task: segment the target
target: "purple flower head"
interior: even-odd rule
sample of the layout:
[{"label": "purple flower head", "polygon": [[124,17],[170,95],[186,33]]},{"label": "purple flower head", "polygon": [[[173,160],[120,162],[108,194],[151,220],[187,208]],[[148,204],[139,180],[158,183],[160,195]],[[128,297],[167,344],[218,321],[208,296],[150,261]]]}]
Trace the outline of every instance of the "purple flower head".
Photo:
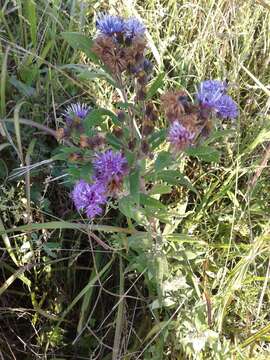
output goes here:
[{"label": "purple flower head", "polygon": [[195,136],[195,133],[191,132],[182,125],[177,121],[174,121],[170,127],[168,135],[168,140],[176,150],[182,150],[191,144],[191,143]]},{"label": "purple flower head", "polygon": [[126,20],[125,19],[124,26],[124,30],[126,37],[131,39],[135,37],[136,36],[143,36],[146,30],[144,24],[136,18],[134,17],[133,17]]},{"label": "purple flower head", "polygon": [[124,22],[122,18],[118,16],[115,16],[107,14],[100,14],[97,19],[96,24],[97,29],[98,29],[101,34],[109,36],[113,36],[118,33],[120,33],[124,31]]},{"label": "purple flower head", "polygon": [[86,212],[88,218],[92,219],[96,216],[102,214],[102,205],[106,203],[105,189],[103,184],[97,183],[89,184],[83,180],[81,180],[76,183],[71,195],[74,203],[77,210]]},{"label": "purple flower head", "polygon": [[90,112],[92,108],[88,105],[84,103],[77,102],[67,106],[63,114],[65,116],[66,120],[68,126],[71,126],[74,119],[74,118],[78,118],[80,120],[84,120]]},{"label": "purple flower head", "polygon": [[227,84],[224,82],[216,80],[207,80],[202,82],[200,86],[199,90],[197,94],[197,98],[201,106],[209,108],[217,113],[218,116],[224,118],[234,118],[238,116],[238,111],[237,106],[230,96],[226,94],[227,90]]},{"label": "purple flower head", "polygon": [[126,158],[119,152],[113,152],[112,150],[108,150],[104,153],[97,154],[95,160],[93,161],[94,173],[94,179],[101,182],[106,186],[108,186],[113,183],[116,187],[121,185],[123,178],[128,172],[128,164]]},{"label": "purple flower head", "polygon": [[215,102],[222,96],[226,93],[227,88],[227,84],[224,82],[216,80],[206,80],[200,84],[199,90],[197,94],[197,98],[199,102],[210,107],[214,106]]},{"label": "purple flower head", "polygon": [[214,107],[217,113],[217,115],[221,117],[222,118],[229,118],[233,119],[237,117],[238,115],[238,109],[237,105],[231,97],[227,95],[223,95],[223,96],[219,98],[216,102]]}]

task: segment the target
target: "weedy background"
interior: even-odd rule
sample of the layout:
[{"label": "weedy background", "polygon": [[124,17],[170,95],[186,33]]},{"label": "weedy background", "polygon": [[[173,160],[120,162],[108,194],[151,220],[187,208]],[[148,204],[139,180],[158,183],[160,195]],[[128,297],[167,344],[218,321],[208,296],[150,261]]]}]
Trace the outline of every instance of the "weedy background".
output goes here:
[{"label": "weedy background", "polygon": [[[0,91],[1,140],[0,177],[1,278],[0,295],[0,359],[221,359],[268,359],[270,355],[269,289],[268,284],[270,268],[269,251],[270,229],[269,224],[270,202],[269,169],[266,159],[269,155],[270,57],[269,1],[203,0],[183,1],[169,0],[121,1],[1,0],[0,21],[0,50],[1,68]],[[209,78],[228,79],[232,95],[240,107],[241,113],[235,124],[228,123],[228,137],[215,141],[223,156],[219,163],[186,162],[185,170],[190,182],[176,187],[167,200],[181,217],[175,220],[175,231],[186,235],[167,238],[162,274],[156,272],[147,256],[148,239],[132,238],[138,252],[104,249],[89,239],[85,232],[71,225],[68,230],[63,220],[73,220],[75,213],[71,203],[65,176],[55,180],[63,171],[61,162],[49,162],[57,146],[52,132],[44,133],[44,126],[56,130],[61,124],[61,113],[65,104],[79,100],[105,107],[114,101],[116,94],[106,81],[93,75],[89,68],[80,67],[80,72],[75,64],[90,64],[84,54],[69,47],[60,32],[75,31],[94,36],[94,16],[99,11],[140,16],[147,26],[149,44],[152,50],[156,76],[163,70],[166,74],[161,92],[172,87],[183,88],[193,95],[196,83]],[[99,237],[115,249],[126,243],[126,234],[98,232]],[[115,209],[97,224],[125,225]],[[13,226],[26,226],[19,232],[8,232]],[[152,281],[144,280],[144,271],[152,273]],[[31,121],[41,124],[39,128],[32,126]],[[164,295],[163,299],[154,297],[157,293]],[[162,115],[159,126],[164,126]]]}]

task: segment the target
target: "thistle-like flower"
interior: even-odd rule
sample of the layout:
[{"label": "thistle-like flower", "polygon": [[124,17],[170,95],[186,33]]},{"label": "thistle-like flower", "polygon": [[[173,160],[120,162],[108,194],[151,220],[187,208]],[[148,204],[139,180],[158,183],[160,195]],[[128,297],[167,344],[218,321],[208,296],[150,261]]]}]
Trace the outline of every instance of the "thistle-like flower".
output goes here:
[{"label": "thistle-like flower", "polygon": [[96,24],[96,26],[99,31],[102,35],[111,36],[113,36],[124,31],[124,22],[122,18],[118,16],[115,16],[107,14],[100,14],[97,19]]},{"label": "thistle-like flower", "polygon": [[227,90],[227,84],[224,82],[216,80],[207,80],[202,82],[199,88],[197,95],[197,99],[201,107],[204,107],[212,109],[219,116],[223,118],[234,118],[238,116],[238,110],[236,104],[230,96],[226,94]]},{"label": "thistle-like flower", "polygon": [[218,99],[215,104],[215,109],[217,113],[217,115],[221,117],[222,118],[229,118],[233,119],[237,117],[238,115],[238,110],[237,105],[232,98],[228,95],[224,95]]},{"label": "thistle-like flower", "polygon": [[70,104],[69,107],[68,105],[63,113],[63,114],[66,120],[67,125],[70,126],[71,126],[76,119],[80,121],[85,119],[90,112],[92,108],[88,105],[84,103],[77,102],[77,103]]},{"label": "thistle-like flower", "polygon": [[113,193],[120,188],[123,181],[124,176],[128,174],[128,164],[126,158],[119,152],[113,152],[112,150],[108,150],[104,153],[97,154],[95,160],[93,161],[94,173],[94,179],[99,182],[104,184],[108,191]]},{"label": "thistle-like flower", "polygon": [[214,106],[216,101],[222,96],[226,94],[227,88],[227,84],[224,82],[217,80],[206,80],[201,83],[197,94],[197,98],[199,102],[210,107]]},{"label": "thistle-like flower", "polygon": [[195,137],[195,133],[192,132],[182,125],[177,121],[174,121],[170,127],[168,135],[168,140],[176,151],[180,151],[191,145],[192,141]]},{"label": "thistle-like flower", "polygon": [[144,25],[141,21],[134,17],[133,17],[124,21],[124,32],[126,37],[130,39],[131,39],[137,36],[143,36],[146,30]]},{"label": "thistle-like flower", "polygon": [[105,188],[103,184],[99,182],[93,183],[94,184],[89,184],[83,180],[81,180],[76,183],[71,195],[76,208],[79,211],[84,211],[88,218],[92,219],[96,216],[102,214],[102,207],[106,202],[107,199],[105,195]]}]

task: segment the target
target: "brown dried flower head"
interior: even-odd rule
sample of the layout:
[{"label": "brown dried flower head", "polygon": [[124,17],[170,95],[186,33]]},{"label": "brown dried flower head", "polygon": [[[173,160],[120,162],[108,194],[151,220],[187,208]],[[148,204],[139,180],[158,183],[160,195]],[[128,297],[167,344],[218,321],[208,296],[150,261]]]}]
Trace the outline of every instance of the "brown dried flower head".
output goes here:
[{"label": "brown dried flower head", "polygon": [[150,120],[154,122],[158,119],[158,113],[153,103],[152,102],[148,102],[146,105],[145,112],[146,117]]},{"label": "brown dried flower head", "polygon": [[95,40],[93,45],[92,50],[102,61],[113,73],[119,73],[127,69],[126,53],[126,49],[121,47],[119,44],[110,37],[105,35],[99,35]]},{"label": "brown dried flower head", "polygon": [[161,102],[162,106],[164,109],[165,114],[169,121],[172,122],[176,119],[179,119],[181,115],[185,113],[185,107],[182,101],[182,99],[187,97],[187,96],[186,92],[182,91],[173,92],[175,91],[170,91],[166,93],[161,97]]},{"label": "brown dried flower head", "polygon": [[143,37],[145,36],[136,36],[132,41],[130,46],[126,48],[126,59],[129,66],[132,66],[137,65],[141,62],[143,61],[144,54],[147,44],[146,39]]},{"label": "brown dried flower head", "polygon": [[96,135],[91,137],[89,137],[85,135],[81,135],[80,138],[80,146],[83,148],[96,149],[101,147],[104,145],[105,141],[104,137],[100,135]]}]

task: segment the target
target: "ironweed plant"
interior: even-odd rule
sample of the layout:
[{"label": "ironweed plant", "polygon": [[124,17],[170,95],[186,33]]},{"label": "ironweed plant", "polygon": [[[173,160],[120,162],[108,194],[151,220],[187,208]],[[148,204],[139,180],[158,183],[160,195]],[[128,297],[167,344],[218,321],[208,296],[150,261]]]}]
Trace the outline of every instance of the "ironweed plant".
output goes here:
[{"label": "ironweed plant", "polygon": [[[233,131],[232,120],[238,116],[238,106],[228,94],[229,86],[226,81],[216,80],[205,80],[196,85],[197,89],[194,99],[179,85],[177,89],[170,89],[159,96],[162,91],[164,72],[154,77],[154,66],[147,43],[146,28],[139,19],[101,14],[96,21],[97,32],[93,41],[78,33],[64,33],[63,35],[70,45],[84,51],[92,61],[95,67],[90,74],[106,80],[116,91],[115,102],[103,108],[78,102],[69,105],[62,112],[64,126],[57,131],[58,140],[63,143],[57,159],[66,159],[70,181],[73,187],[70,194],[77,212],[77,217],[81,217],[90,229],[94,231],[96,222],[106,225],[118,225],[120,217],[123,232],[105,240],[112,243],[99,243],[99,245],[124,251],[123,258],[130,263],[130,268],[143,276],[153,300],[150,306],[152,310],[168,306],[164,299],[178,307],[174,292],[179,288],[173,286],[175,280],[169,281],[167,255],[168,240],[170,236],[184,236],[176,233],[182,215],[168,205],[175,200],[172,195],[179,185],[187,187],[191,192],[198,193],[185,174],[185,165],[189,159],[197,159],[203,162],[219,162],[220,152],[208,144],[215,144],[228,130]],[[217,333],[208,329],[211,313],[207,324],[203,324],[204,337],[202,345],[195,335],[193,347],[196,351],[205,347],[207,342],[216,344]],[[188,354],[190,344],[190,327],[185,327],[182,344]],[[192,316],[199,316],[203,304],[199,304]],[[185,297],[192,297],[188,289]],[[168,299],[168,287],[171,294]]]},{"label": "ironweed plant", "polygon": [[[93,108],[87,104],[78,102],[68,106],[63,113],[66,125],[58,130],[58,140],[68,139],[72,145],[68,160],[76,165],[76,175],[71,177],[73,181],[77,180],[71,195],[77,211],[87,216],[91,222],[98,216],[103,215],[105,206],[112,200],[117,201],[119,209],[127,218],[136,221],[128,224],[136,229],[137,224],[144,227],[153,235],[153,241],[162,234],[158,221],[166,223],[172,220],[159,196],[171,191],[170,186],[184,179],[184,174],[178,170],[185,156],[197,156],[203,160],[216,161],[220,154],[203,143],[211,135],[213,128],[217,128],[221,119],[235,119],[238,114],[237,105],[227,93],[228,87],[226,81],[206,80],[200,84],[194,101],[182,89],[170,90],[162,95],[160,103],[156,95],[162,84],[162,74],[152,81],[153,65],[148,58],[148,50],[144,24],[136,18],[125,18],[103,14],[96,20],[97,34],[89,49],[95,61],[110,78],[122,99],[115,104],[116,110]],[[164,115],[170,126],[161,128],[157,120]],[[104,114],[109,120],[104,123]]]}]

